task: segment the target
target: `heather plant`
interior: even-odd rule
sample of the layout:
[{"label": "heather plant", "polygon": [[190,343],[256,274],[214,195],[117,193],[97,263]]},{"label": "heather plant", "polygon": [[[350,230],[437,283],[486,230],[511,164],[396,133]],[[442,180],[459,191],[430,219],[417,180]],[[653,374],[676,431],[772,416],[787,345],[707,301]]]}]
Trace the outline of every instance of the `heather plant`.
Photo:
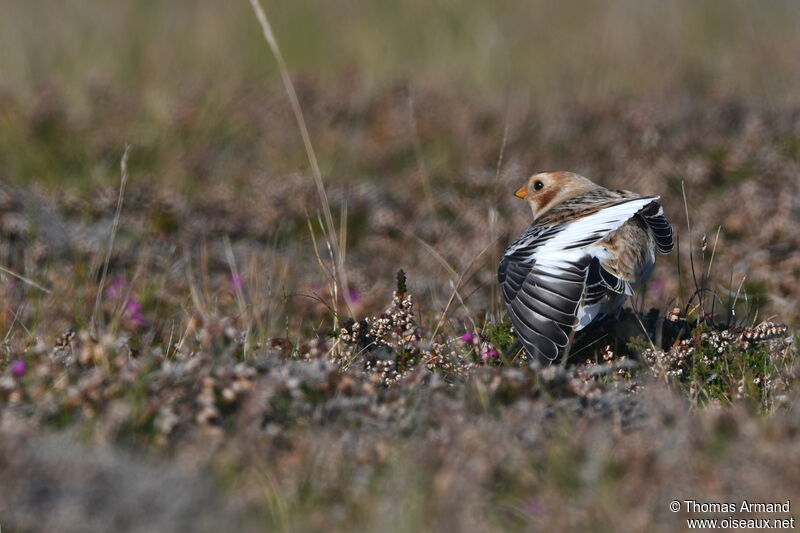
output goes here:
[{"label": "heather plant", "polygon": [[[667,508],[671,499],[800,501],[797,345],[800,239],[797,232],[800,107],[791,89],[798,78],[796,11],[790,4],[724,6],[681,1],[675,6],[604,1],[592,6],[530,2],[452,6],[441,3],[377,4],[287,2],[265,5],[266,27],[241,3],[114,3],[101,9],[79,2],[48,6],[15,0],[0,21],[0,369],[0,528],[27,531],[187,530],[354,531],[675,531],[686,517]],[[562,168],[580,171],[606,186],[658,194],[679,235],[677,250],[658,261],[647,289],[614,318],[596,324],[579,337],[565,365],[543,367],[526,358],[502,312],[495,274],[504,245],[529,224],[530,213],[512,194],[531,171]]]}]

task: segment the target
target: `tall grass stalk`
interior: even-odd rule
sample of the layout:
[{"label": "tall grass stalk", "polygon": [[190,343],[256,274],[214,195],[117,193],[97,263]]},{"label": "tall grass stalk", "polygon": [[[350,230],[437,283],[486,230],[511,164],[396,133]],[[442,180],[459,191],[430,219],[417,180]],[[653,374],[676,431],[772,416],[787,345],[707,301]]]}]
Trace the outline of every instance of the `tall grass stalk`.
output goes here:
[{"label": "tall grass stalk", "polygon": [[112,252],[118,228],[124,199],[125,191],[129,176],[128,167],[128,160],[131,148],[130,144],[126,146],[120,162],[120,186],[113,220],[100,281],[95,300],[94,307],[90,321],[90,334],[97,339],[98,335],[97,322]]},{"label": "tall grass stalk", "polygon": [[252,328],[252,322],[245,299],[242,287],[243,280],[238,269],[229,236],[225,236],[224,241],[226,256],[231,274],[232,286],[235,294],[240,315],[245,327],[243,347],[244,358],[247,358],[250,333]]},{"label": "tall grass stalk", "polygon": [[0,272],[15,278],[30,286],[49,294],[53,291],[32,280],[14,272],[4,267],[0,266]]},{"label": "tall grass stalk", "polygon": [[[332,250],[334,258],[334,269],[338,275],[334,276],[337,292],[341,292],[349,313],[353,314],[352,308],[350,304],[350,292],[343,258],[327,195],[318,161],[312,144],[302,109],[297,94],[285,63],[284,58],[266,14],[259,0],[250,0],[250,4],[261,27],[265,38],[275,58],[284,88],[288,96],[303,142],[310,165],[322,209],[326,227],[328,245]],[[338,318],[334,315],[334,329],[337,329]]]}]

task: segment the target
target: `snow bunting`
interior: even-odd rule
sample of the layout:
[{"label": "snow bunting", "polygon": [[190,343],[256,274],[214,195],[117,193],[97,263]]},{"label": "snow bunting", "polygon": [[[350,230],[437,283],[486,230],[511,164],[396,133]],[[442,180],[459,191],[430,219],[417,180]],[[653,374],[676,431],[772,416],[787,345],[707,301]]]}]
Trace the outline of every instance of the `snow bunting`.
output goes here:
[{"label": "snow bunting", "polygon": [[525,350],[545,364],[557,361],[568,349],[574,334],[597,319],[617,313],[626,299],[647,280],[654,266],[656,252],[669,253],[673,246],[673,231],[663,214],[658,196],[643,196],[627,191],[606,189],[577,174],[566,172],[548,172],[534,175],[514,194],[529,203],[533,213],[533,224],[506,249],[500,264],[498,276],[511,321]]}]

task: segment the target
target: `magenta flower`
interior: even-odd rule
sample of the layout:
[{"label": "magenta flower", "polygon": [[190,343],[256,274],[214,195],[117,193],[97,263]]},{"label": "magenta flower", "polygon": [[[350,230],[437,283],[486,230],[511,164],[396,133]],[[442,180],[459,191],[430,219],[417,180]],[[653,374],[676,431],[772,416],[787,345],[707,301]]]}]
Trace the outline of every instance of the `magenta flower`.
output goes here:
[{"label": "magenta flower", "polygon": [[545,513],[545,509],[543,504],[539,500],[535,498],[529,498],[526,502],[525,500],[523,507],[528,514],[532,516],[537,517],[541,516]]},{"label": "magenta flower", "polygon": [[143,314],[143,306],[138,300],[131,299],[126,303],[124,314],[127,318],[137,326],[142,327],[147,325],[147,321]]},{"label": "magenta flower", "polygon": [[14,376],[19,377],[23,377],[26,372],[26,363],[22,360],[17,360],[12,362],[10,366],[11,372]]},{"label": "magenta flower", "polygon": [[359,303],[361,299],[360,296],[359,292],[355,288],[351,287],[348,292],[348,298],[349,302],[355,304]]},{"label": "magenta flower", "polygon": [[650,288],[651,290],[656,296],[661,296],[664,292],[665,288],[665,284],[663,280],[658,279],[651,282]]},{"label": "magenta flower", "polygon": [[475,335],[471,332],[466,332],[461,336],[461,340],[466,343],[472,343],[475,339]]},{"label": "magenta flower", "polygon": [[481,351],[481,357],[483,362],[485,363],[499,358],[499,352],[495,348],[491,348],[485,344]]},{"label": "magenta flower", "polygon": [[234,292],[238,292],[242,290],[244,286],[244,277],[239,274],[232,275],[230,280],[231,286],[231,290]]},{"label": "magenta flower", "polygon": [[121,299],[124,295],[124,292],[127,286],[127,281],[124,277],[119,277],[111,281],[106,288],[106,296],[108,299],[115,300]]}]

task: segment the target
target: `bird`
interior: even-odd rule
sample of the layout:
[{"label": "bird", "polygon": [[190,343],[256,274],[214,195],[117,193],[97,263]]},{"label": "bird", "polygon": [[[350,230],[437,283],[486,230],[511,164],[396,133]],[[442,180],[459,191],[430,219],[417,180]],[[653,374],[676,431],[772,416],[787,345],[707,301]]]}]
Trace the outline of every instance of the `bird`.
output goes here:
[{"label": "bird", "polygon": [[560,171],[533,174],[514,194],[527,201],[533,213],[533,222],[525,232],[510,244],[503,254],[498,271],[498,278],[511,323],[518,338],[527,353],[544,365],[557,363],[567,356],[575,333],[608,316],[618,316],[626,299],[642,287],[654,269],[657,253],[666,254],[673,249],[673,229],[665,217],[659,196],[638,194],[630,191],[607,189],[576,173]]}]

